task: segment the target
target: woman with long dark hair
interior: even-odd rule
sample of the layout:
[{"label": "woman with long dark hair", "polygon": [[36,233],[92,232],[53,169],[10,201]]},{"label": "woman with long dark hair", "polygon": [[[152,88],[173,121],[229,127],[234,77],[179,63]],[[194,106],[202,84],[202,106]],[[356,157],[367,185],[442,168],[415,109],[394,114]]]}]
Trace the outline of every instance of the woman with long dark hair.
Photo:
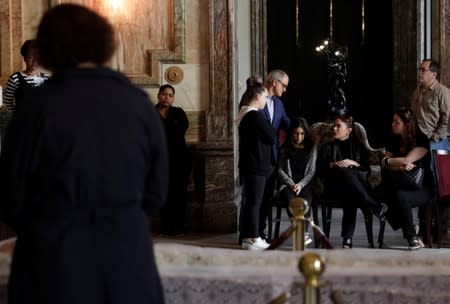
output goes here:
[{"label": "woman with long dark hair", "polygon": [[352,132],[354,127],[353,118],[347,115],[339,115],[335,117],[333,130],[334,136],[333,141],[324,145],[321,150],[319,158],[318,171],[319,175],[325,177],[325,190],[330,197],[335,197],[346,202],[343,211],[342,228],[341,235],[343,239],[343,248],[352,248],[352,237],[355,229],[357,210],[358,207],[372,212],[379,217],[383,217],[387,209],[386,205],[378,203],[375,199],[375,195],[371,187],[368,182],[368,176],[370,172],[369,152],[362,143],[352,136]]},{"label": "woman with long dark hair", "polygon": [[[311,138],[308,124],[306,120],[300,117],[292,122],[287,140],[281,148],[280,157],[278,168],[279,196],[287,210],[288,214],[290,215],[288,207],[289,202],[294,198],[299,197],[305,199],[310,206],[313,196],[312,180],[315,174],[317,155],[317,147],[313,142]],[[310,223],[306,222],[305,229],[305,244],[307,245],[312,242],[308,232],[309,224]],[[311,207],[306,215],[309,216]]]},{"label": "woman with long dark hair", "polygon": [[275,168],[272,164],[271,159],[271,150],[276,136],[276,132],[265,118],[262,112],[267,100],[267,89],[261,83],[255,83],[252,85],[248,86],[243,98],[243,104],[236,120],[238,126],[239,138],[239,163],[240,177],[242,177],[245,196],[245,202],[243,207],[242,226],[240,230],[242,242],[242,248],[250,250],[265,250],[269,245],[259,235],[259,219],[266,181]]},{"label": "woman with long dark hair", "polygon": [[[392,124],[392,138],[391,142],[387,147],[381,163],[382,167],[385,172],[382,175],[382,182],[378,189],[377,193],[381,193],[383,199],[389,206],[389,210],[387,214],[387,219],[394,230],[401,228],[403,233],[403,237],[406,239],[411,250],[419,249],[421,245],[414,226],[412,208],[423,205],[430,201],[433,196],[433,180],[430,166],[431,158],[429,150],[429,142],[427,138],[420,130],[417,126],[416,121],[411,112],[408,108],[403,107],[394,112]],[[391,171],[409,171],[418,165],[424,169],[424,179],[422,185],[416,189],[408,188],[401,186],[394,180],[388,178]]]}]

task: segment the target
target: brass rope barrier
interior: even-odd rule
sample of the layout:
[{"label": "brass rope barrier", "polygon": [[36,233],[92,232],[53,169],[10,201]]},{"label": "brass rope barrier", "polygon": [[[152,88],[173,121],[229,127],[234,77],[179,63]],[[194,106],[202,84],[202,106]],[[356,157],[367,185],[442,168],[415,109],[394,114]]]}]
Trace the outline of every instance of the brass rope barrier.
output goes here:
[{"label": "brass rope barrier", "polygon": [[[304,254],[300,259],[298,265],[299,271],[303,274],[304,278],[304,283],[296,282],[295,281],[290,291],[286,292],[269,302],[271,304],[283,304],[287,302],[291,297],[297,288],[303,288],[303,299],[305,304],[320,304],[320,287],[324,286],[329,284],[324,284],[319,280],[321,275],[325,269],[325,260],[318,253],[310,252]],[[336,303],[334,298],[332,298],[332,302]],[[340,304],[343,302],[336,302]]]},{"label": "brass rope barrier", "polygon": [[325,269],[325,262],[323,257],[318,254],[313,252],[310,252],[303,255],[300,260],[298,265],[299,271],[303,274],[305,278],[304,291],[304,304],[320,304],[320,288],[319,288],[322,284],[319,279],[321,275]]},{"label": "brass rope barrier", "polygon": [[292,234],[293,236],[293,251],[304,251],[305,247],[304,242],[304,235],[305,229],[304,222],[308,221],[313,229],[314,233],[319,239],[323,245],[327,249],[334,249],[334,247],[324,233],[320,226],[316,225],[311,217],[305,217],[305,214],[309,209],[307,201],[301,198],[293,198],[289,203],[289,209],[292,214],[292,224],[284,231],[280,235],[277,239],[276,238],[266,250],[272,250],[276,249],[282,245]]}]

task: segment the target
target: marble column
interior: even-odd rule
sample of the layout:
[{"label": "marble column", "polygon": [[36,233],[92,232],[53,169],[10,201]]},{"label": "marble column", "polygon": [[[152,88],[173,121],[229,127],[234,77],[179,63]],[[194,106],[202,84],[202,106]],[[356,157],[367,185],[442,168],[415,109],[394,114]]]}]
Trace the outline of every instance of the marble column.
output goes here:
[{"label": "marble column", "polygon": [[441,82],[445,84],[448,87],[450,87],[450,0],[440,0],[439,21],[439,26],[433,28],[439,29],[439,42],[438,46],[439,50],[439,55],[438,60],[440,61],[441,69]]}]

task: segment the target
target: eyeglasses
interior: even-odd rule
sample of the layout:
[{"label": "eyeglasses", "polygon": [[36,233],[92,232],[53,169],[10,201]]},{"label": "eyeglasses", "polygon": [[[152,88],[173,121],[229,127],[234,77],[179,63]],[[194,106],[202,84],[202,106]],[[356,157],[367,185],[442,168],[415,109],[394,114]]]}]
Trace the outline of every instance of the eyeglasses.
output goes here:
[{"label": "eyeglasses", "polygon": [[417,72],[423,73],[427,71],[432,71],[429,69],[425,69],[427,68],[419,67],[421,68],[417,68]]},{"label": "eyeglasses", "polygon": [[286,89],[288,85],[283,83],[282,81],[277,79],[278,82],[282,85],[283,89]]}]

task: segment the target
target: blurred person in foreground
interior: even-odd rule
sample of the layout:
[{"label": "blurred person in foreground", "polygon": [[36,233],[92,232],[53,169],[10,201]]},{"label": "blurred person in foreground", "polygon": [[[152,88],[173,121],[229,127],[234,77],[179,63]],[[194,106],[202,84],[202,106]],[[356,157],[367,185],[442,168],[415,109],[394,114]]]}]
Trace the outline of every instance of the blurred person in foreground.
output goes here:
[{"label": "blurred person in foreground", "polygon": [[54,74],[52,79],[36,90],[32,100],[25,98],[23,107],[17,109],[10,125],[0,162],[1,212],[5,221],[15,229],[18,236],[14,251],[8,290],[9,303],[164,303],[162,288],[154,258],[147,214],[162,205],[166,198],[168,183],[168,169],[167,150],[164,133],[159,115],[145,93],[131,85],[126,77],[105,67],[116,48],[115,34],[111,24],[96,13],[79,5],[61,4],[46,12],[38,27],[37,42],[40,63]]}]

